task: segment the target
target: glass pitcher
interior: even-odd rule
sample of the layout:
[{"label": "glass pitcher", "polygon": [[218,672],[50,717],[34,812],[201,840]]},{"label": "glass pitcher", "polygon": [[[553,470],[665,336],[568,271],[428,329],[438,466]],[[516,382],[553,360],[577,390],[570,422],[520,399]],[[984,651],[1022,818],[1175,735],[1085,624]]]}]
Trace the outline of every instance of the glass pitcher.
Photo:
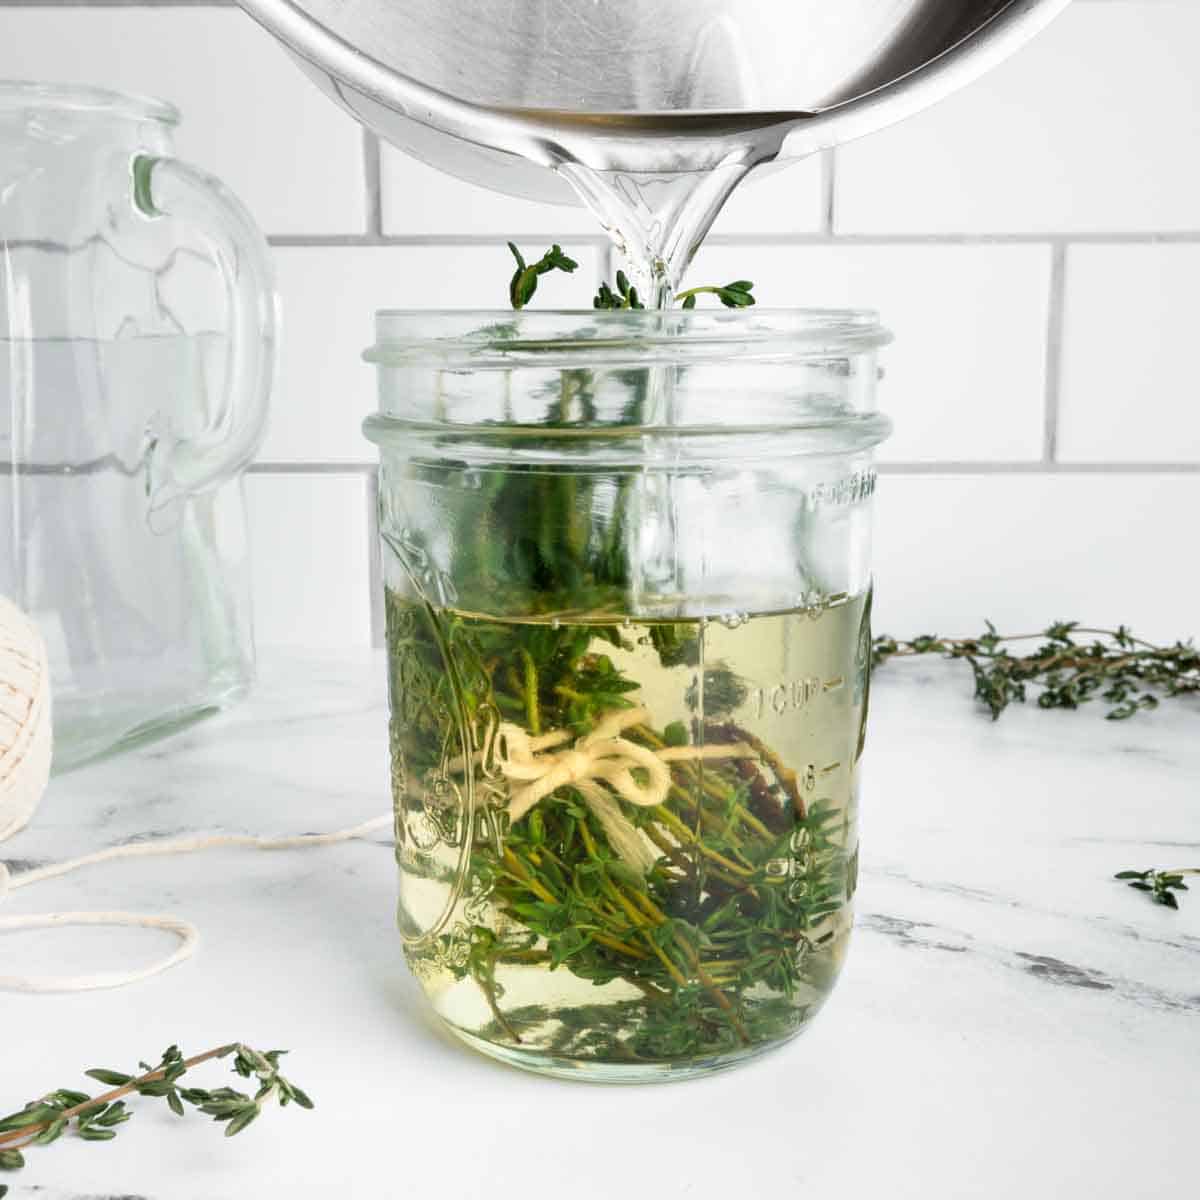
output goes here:
[{"label": "glass pitcher", "polygon": [[240,475],[261,442],[274,361],[275,303],[267,245],[243,207],[218,181],[172,156],[171,135],[179,114],[162,102],[91,89],[0,82],[0,529],[0,588],[39,624],[50,654],[57,770],[179,725],[240,695],[253,675],[253,651]]},{"label": "glass pitcher", "polygon": [[870,312],[381,313],[376,320],[380,411],[365,427],[381,450],[380,498],[391,710],[390,736],[401,930],[408,962],[447,1027],[483,1052],[546,1073],[625,1081],[677,1078],[733,1064],[803,1031],[829,994],[846,952],[857,873],[857,776],[868,702],[872,453],[891,425],[875,408],[876,351],[889,339]]}]

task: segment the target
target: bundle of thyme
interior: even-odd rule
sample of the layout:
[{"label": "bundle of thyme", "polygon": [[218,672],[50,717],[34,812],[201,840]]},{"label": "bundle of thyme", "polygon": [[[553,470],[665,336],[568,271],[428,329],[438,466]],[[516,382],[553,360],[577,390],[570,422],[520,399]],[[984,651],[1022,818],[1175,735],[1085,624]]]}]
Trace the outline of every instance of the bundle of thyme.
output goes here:
[{"label": "bundle of thyme", "polygon": [[[741,747],[736,758],[690,759],[686,752],[670,762],[670,787],[662,803],[643,808],[620,803],[617,817],[656,848],[648,863],[632,861],[621,838],[579,785],[565,785],[505,829],[498,842],[474,839],[466,895],[485,895],[500,918],[470,925],[463,955],[459,929],[408,955],[417,975],[446,971],[479,984],[495,1019],[479,1036],[520,1045],[534,1028],[538,1045],[560,1055],[619,1061],[668,1061],[726,1051],[784,1037],[804,1021],[831,984],[836,965],[822,951],[836,935],[829,918],[842,908],[855,886],[843,811],[807,793],[811,787],[750,732],[721,717],[711,695],[727,694],[733,708],[745,694],[736,677],[717,668],[706,687],[705,741]],[[432,614],[421,605],[389,592],[387,603],[393,757],[405,765],[397,786],[439,776],[453,710],[475,725],[491,711],[536,735],[563,729],[579,742],[615,713],[632,710],[637,721],[621,735],[651,753],[689,746],[693,734],[682,722],[656,729],[630,697],[639,688],[598,645],[631,651],[630,633],[618,625],[497,623],[448,611]],[[597,985],[623,980],[643,998],[568,1009],[537,1004],[502,1008],[501,967],[557,968]],[[653,650],[663,665],[698,662],[699,640],[694,624],[653,625]],[[780,863],[802,862],[799,872],[780,872]]]},{"label": "bundle of thyme", "polygon": [[[455,583],[462,608],[489,612],[566,613],[583,607],[590,612],[621,612],[631,588],[632,554],[627,542],[629,507],[635,503],[636,479],[627,474],[615,482],[590,472],[544,472],[515,466],[511,469],[483,473],[471,495],[461,497],[456,522],[463,535],[458,546]],[[552,429],[581,424],[596,418],[598,391],[604,382],[593,370],[565,368],[546,395],[545,427]],[[507,291],[512,308],[521,309],[535,296],[541,278],[551,272],[573,273],[579,265],[556,244],[532,262],[510,241],[515,268]],[[649,399],[649,371],[613,371],[613,380],[625,388],[629,399],[621,417],[631,425],[640,423]],[[742,280],[727,285],[695,287],[675,297],[683,305],[694,304],[698,295],[713,294],[727,307],[741,308],[754,304],[751,282]],[[603,283],[594,302],[596,308],[644,308],[635,289],[619,271],[615,290]],[[440,479],[437,467],[413,465],[412,470]],[[498,452],[508,449],[503,429],[495,434]],[[602,528],[597,513],[608,514]],[[403,560],[405,548],[393,547]]]}]

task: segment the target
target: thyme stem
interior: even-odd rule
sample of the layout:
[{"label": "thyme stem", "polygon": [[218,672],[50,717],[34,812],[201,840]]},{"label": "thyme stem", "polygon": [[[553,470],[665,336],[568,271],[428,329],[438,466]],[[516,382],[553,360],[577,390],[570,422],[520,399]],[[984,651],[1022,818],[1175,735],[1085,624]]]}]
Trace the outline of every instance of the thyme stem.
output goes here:
[{"label": "thyme stem", "polygon": [[[165,1066],[147,1072],[125,1084],[59,1112],[53,1120],[70,1120],[88,1109],[108,1104],[136,1091],[141,1085],[163,1079],[166,1073]],[[54,1122],[50,1118],[36,1124],[0,1134],[0,1146],[15,1144],[19,1147],[32,1140]],[[234,1043],[212,1049],[183,1061],[183,1065],[187,1070],[206,1061],[226,1056],[234,1051],[238,1046]]]},{"label": "thyme stem", "polygon": [[[1039,707],[1073,709],[1095,698],[1108,702],[1108,719],[1124,719],[1157,706],[1159,699],[1200,694],[1200,651],[1188,640],[1165,646],[1134,636],[1126,626],[1110,629],[1081,626],[1078,622],[1057,622],[1040,633],[1001,635],[989,621],[985,633],[975,638],[945,638],[928,634],[903,641],[887,636],[876,637],[873,644],[873,662],[876,667],[894,658],[933,654],[966,661],[974,671],[976,696],[997,719],[1010,703],[1027,700],[1027,685],[1039,688],[1036,699]],[[1041,639],[1042,644],[1029,653],[1010,654],[1009,645]]]}]

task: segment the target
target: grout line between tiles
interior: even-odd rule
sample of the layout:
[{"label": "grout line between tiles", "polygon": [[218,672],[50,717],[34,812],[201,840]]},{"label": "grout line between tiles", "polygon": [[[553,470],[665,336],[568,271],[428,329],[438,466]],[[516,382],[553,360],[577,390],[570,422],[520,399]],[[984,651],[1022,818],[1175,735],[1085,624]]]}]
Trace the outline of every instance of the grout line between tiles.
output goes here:
[{"label": "grout line between tiles", "polygon": [[1023,462],[973,462],[967,461],[883,462],[876,464],[879,474],[925,476],[950,475],[1052,475],[1181,475],[1200,474],[1200,461],[1188,462],[1048,462],[1035,460]]},{"label": "grout line between tiles", "polygon": [[821,161],[822,209],[822,233],[827,236],[833,236],[835,228],[837,163],[836,151],[831,148],[822,152]]},{"label": "grout line between tiles", "polygon": [[[1036,474],[1059,475],[1123,474],[1161,475],[1200,474],[1200,461],[1132,462],[1050,462],[1042,460],[1014,461],[985,461],[949,460],[945,461],[885,461],[875,464],[881,475],[1025,475]],[[304,461],[255,462],[248,470],[252,475],[306,475],[360,477],[374,477],[378,465],[373,462],[326,462]]]},{"label": "grout line between tiles", "polygon": [[824,232],[767,234],[757,233],[713,233],[705,243],[739,245],[767,244],[919,245],[980,246],[1003,245],[1160,245],[1192,244],[1200,241],[1200,230],[1183,230],[1168,232],[1124,231],[1082,231],[1045,230],[1020,232],[900,232],[838,233]]},{"label": "grout line between tiles", "polygon": [[261,475],[341,475],[355,477],[367,475],[376,470],[376,464],[372,462],[359,462],[349,461],[337,462],[310,460],[298,461],[261,461],[253,463],[248,469],[250,474]]},{"label": "grout line between tiles", "polygon": [[[436,234],[390,235],[377,233],[359,234],[327,234],[269,235],[267,241],[274,248],[345,247],[503,247],[506,240],[505,234]],[[577,246],[602,247],[611,244],[605,235],[584,235],[554,231],[519,235],[522,242],[544,241]]]},{"label": "grout line between tiles", "polygon": [[[1060,231],[1027,233],[943,234],[835,234],[827,232],[781,234],[743,233],[713,233],[705,239],[705,245],[785,246],[790,245],[921,246],[1076,245],[1183,245],[1200,243],[1200,230],[1169,233],[1116,232],[1092,233],[1067,233]],[[273,247],[444,246],[494,246],[504,242],[504,234],[434,234],[388,235],[377,233],[332,234],[274,234],[267,238]],[[520,235],[528,241],[543,240],[578,246],[611,246],[606,235],[549,230]]]},{"label": "grout line between tiles", "polygon": [[1045,375],[1043,446],[1042,458],[1045,463],[1054,463],[1057,457],[1063,349],[1066,267],[1066,248],[1062,245],[1054,245],[1052,252],[1048,304],[1044,369]]},{"label": "grout line between tiles", "polygon": [[365,194],[365,214],[367,235],[380,238],[383,234],[381,168],[381,150],[378,136],[364,128],[362,132]]}]

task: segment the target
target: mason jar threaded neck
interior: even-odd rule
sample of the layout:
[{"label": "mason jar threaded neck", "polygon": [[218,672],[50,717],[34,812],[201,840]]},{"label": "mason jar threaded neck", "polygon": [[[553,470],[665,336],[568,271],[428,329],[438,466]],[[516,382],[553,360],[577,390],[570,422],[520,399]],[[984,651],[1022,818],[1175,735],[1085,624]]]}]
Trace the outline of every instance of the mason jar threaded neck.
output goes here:
[{"label": "mason jar threaded neck", "polygon": [[740,457],[757,441],[757,452],[767,452],[769,439],[784,438],[783,453],[846,453],[870,448],[888,436],[892,422],[875,408],[876,352],[892,339],[871,310],[518,311],[381,311],[376,316],[377,340],[363,355],[378,368],[380,408],[363,426],[367,436],[382,447],[433,437],[466,445],[475,442],[579,451],[636,454],[632,440],[664,435],[728,454],[731,438],[741,441]]}]

